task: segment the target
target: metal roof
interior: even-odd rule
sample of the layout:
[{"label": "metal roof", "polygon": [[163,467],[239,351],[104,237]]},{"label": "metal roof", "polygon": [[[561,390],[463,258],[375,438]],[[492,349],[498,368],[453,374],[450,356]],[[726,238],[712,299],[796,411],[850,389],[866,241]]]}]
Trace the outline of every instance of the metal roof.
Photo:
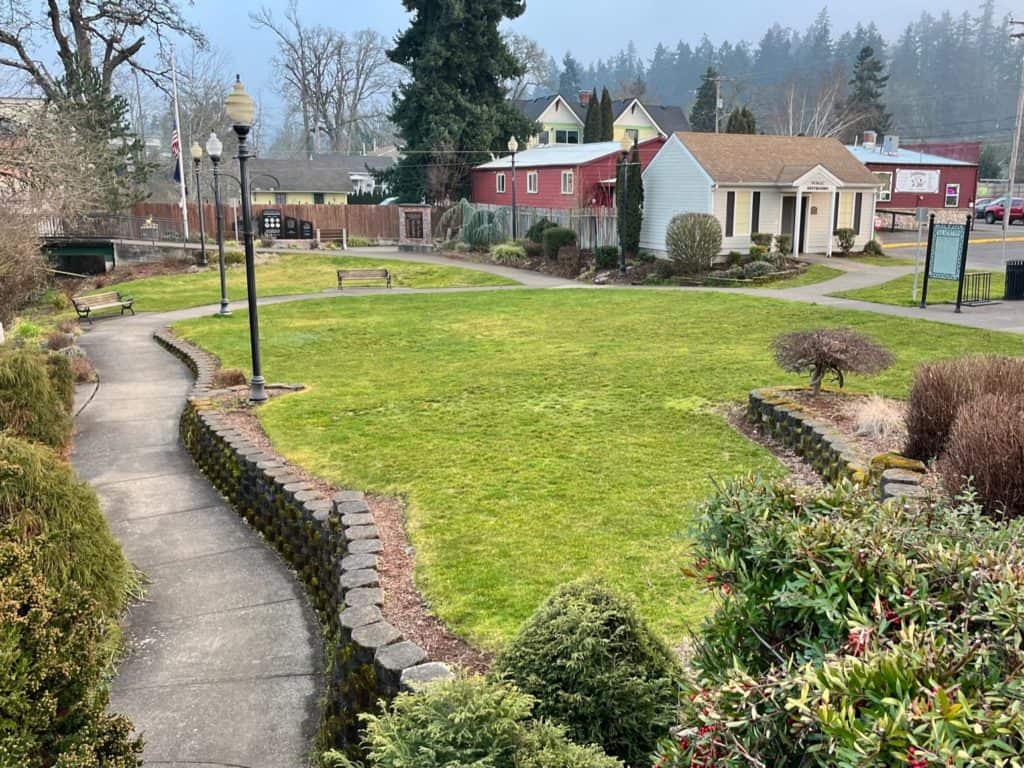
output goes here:
[{"label": "metal roof", "polygon": [[[611,141],[572,145],[566,144],[540,146],[516,153],[516,168],[556,167],[561,166],[579,166],[623,151],[619,142]],[[476,170],[506,169],[511,167],[511,156],[505,156],[477,166]]]},{"label": "metal roof", "polygon": [[921,152],[910,149],[899,148],[893,153],[885,153],[881,144],[874,147],[866,147],[860,145],[846,147],[857,159],[866,164],[888,164],[905,166],[918,165],[938,165],[968,167],[973,167],[974,164],[962,161]]}]

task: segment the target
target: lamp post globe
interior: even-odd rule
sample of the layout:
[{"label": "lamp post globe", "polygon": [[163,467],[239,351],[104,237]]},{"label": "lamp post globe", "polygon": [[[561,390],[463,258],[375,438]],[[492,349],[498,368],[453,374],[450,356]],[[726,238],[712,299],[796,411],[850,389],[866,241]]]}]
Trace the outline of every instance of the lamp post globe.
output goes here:
[{"label": "lamp post globe", "polygon": [[511,177],[512,225],[512,241],[518,240],[517,202],[516,197],[517,193],[516,184],[516,156],[519,146],[518,141],[514,135],[509,138],[507,143],[507,147],[511,155]]},{"label": "lamp post globe", "polygon": [[226,272],[223,227],[223,217],[220,197],[219,180],[220,175],[219,166],[223,151],[223,143],[212,130],[206,142],[206,150],[211,160],[213,168],[213,185],[215,206],[216,232],[219,261],[220,295],[220,309],[218,313],[221,316],[227,316],[231,314],[228,304],[226,285]]},{"label": "lamp post globe", "polygon": [[200,266],[207,266],[208,262],[205,243],[205,233],[204,216],[200,178],[200,173],[203,151],[198,141],[193,141],[190,147],[190,154],[193,161],[196,187],[196,198],[200,231]]},{"label": "lamp post globe", "polygon": [[238,140],[239,179],[240,183],[246,275],[252,369],[249,400],[253,402],[265,402],[268,398],[265,389],[265,381],[262,373],[254,257],[254,252],[248,160],[253,156],[248,141],[255,112],[255,103],[245,90],[238,76],[225,104],[226,111]]}]

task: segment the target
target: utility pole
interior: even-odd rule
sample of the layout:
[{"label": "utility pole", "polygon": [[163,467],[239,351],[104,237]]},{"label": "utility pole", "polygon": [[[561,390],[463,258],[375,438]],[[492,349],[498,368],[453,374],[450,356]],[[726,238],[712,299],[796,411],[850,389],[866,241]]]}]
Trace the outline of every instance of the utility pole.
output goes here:
[{"label": "utility pole", "polygon": [[[1005,266],[1006,256],[1008,230],[1013,203],[1016,178],[1016,171],[1019,158],[1019,150],[1022,128],[1022,120],[1024,120],[1024,56],[1022,56],[1022,62],[1020,84],[1020,90],[1016,115],[1014,139],[1011,149],[1010,166],[1008,170],[1009,186],[1004,210],[1002,228],[1002,255]],[[1011,32],[1010,37],[1018,41],[1024,37],[1024,32]],[[1024,21],[1010,20],[1011,26],[1024,26]]]},{"label": "utility pole", "polygon": [[720,131],[721,94],[721,74],[719,73],[715,79],[716,92],[715,93],[715,132],[717,135]]}]

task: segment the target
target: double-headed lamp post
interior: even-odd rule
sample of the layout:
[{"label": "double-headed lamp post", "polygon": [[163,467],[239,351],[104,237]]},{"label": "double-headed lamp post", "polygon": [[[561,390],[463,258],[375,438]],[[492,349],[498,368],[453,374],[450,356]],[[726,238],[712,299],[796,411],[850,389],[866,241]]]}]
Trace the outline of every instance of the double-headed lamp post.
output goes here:
[{"label": "double-headed lamp post", "polygon": [[515,162],[516,156],[519,146],[516,138],[513,135],[508,141],[507,147],[511,155],[511,177],[512,215],[512,237],[513,241],[517,240],[517,224],[516,185],[516,167]]},{"label": "double-headed lamp post", "polygon": [[208,262],[205,244],[205,234],[203,205],[201,192],[200,173],[203,150],[197,141],[194,140],[190,148],[190,152],[194,165],[194,169],[196,185],[196,195],[198,214],[200,229],[200,265],[207,266]]},{"label": "double-headed lamp post", "polygon": [[220,293],[220,306],[219,315],[226,316],[231,314],[228,304],[226,288],[225,255],[224,251],[223,220],[220,197],[219,182],[219,164],[223,150],[223,143],[212,130],[206,144],[206,150],[211,160],[213,169],[213,185],[215,205],[216,233],[219,258]]},{"label": "double-headed lamp post", "polygon": [[226,111],[238,140],[238,155],[244,242],[252,367],[252,377],[250,383],[250,402],[265,402],[268,398],[265,389],[265,383],[261,368],[257,299],[255,277],[254,248],[249,190],[249,173],[247,163],[252,156],[248,141],[255,111],[254,101],[245,91],[237,75],[236,82],[226,101]]}]

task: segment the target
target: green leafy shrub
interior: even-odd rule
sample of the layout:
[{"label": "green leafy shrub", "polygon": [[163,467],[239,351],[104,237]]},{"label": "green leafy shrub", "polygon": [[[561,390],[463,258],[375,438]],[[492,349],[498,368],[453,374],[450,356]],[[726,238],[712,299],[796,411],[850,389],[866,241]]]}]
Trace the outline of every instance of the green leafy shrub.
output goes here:
[{"label": "green leafy shrub", "polygon": [[957,766],[995,766],[1024,750],[1024,672],[1019,663],[1024,646],[1020,632],[1006,632],[1024,609],[1024,550],[1018,544],[1024,528],[1019,520],[998,526],[970,501],[924,507],[879,502],[871,493],[846,484],[808,496],[782,484],[746,479],[721,487],[698,511],[694,572],[720,597],[717,608],[698,631],[693,667],[683,684],[681,739],[664,748],[667,766],[791,765],[850,768],[863,766],[946,765],[952,755]]},{"label": "green leafy shrub", "polygon": [[543,243],[543,238],[544,234],[547,230],[559,226],[545,217],[544,217],[531,226],[526,233],[526,238],[530,241],[537,243]]},{"label": "green leafy shrub", "polygon": [[531,721],[532,698],[510,685],[491,682],[479,677],[461,677],[454,680],[430,684],[418,692],[400,694],[378,715],[363,715],[366,727],[362,743],[372,768],[449,768],[453,766],[475,766],[495,768],[613,768],[621,764],[595,750],[569,744],[560,730]]},{"label": "green leafy shrub", "polygon": [[495,261],[502,264],[507,264],[514,265],[522,263],[527,257],[526,250],[521,244],[508,242],[495,245],[491,247],[490,254]]},{"label": "green leafy shrub", "polygon": [[51,376],[63,380],[58,363],[51,368],[47,362],[47,357],[36,351],[21,349],[0,355],[0,430],[57,448],[62,448],[70,437],[72,425],[68,410],[66,390],[58,391]]},{"label": "green leafy shrub", "polygon": [[694,274],[708,271],[722,247],[722,232],[720,222],[711,214],[687,213],[676,215],[669,223],[666,234],[666,250],[680,272]]},{"label": "green leafy shrub", "polygon": [[40,338],[42,334],[42,330],[40,326],[29,321],[22,320],[15,323],[11,335],[15,341],[31,342]]},{"label": "green leafy shrub", "polygon": [[753,261],[761,261],[765,260],[769,252],[769,248],[759,245],[752,245],[749,249],[749,255]]},{"label": "green leafy shrub", "polygon": [[749,261],[749,257],[738,251],[730,251],[726,257],[726,263],[729,267],[740,266],[746,261]]},{"label": "green leafy shrub", "polygon": [[836,230],[835,234],[839,248],[843,256],[849,256],[854,246],[856,235],[856,231],[851,228],[840,228]]},{"label": "green leafy shrub", "polygon": [[537,699],[536,715],[566,725],[571,738],[580,743],[597,743],[632,766],[641,764],[668,730],[676,715],[676,685],[681,671],[674,655],[638,616],[633,605],[597,580],[586,580],[562,586],[534,614],[498,658],[490,673],[496,678],[514,682],[521,690]]},{"label": "green leafy shrub", "polygon": [[774,273],[776,269],[774,264],[770,262],[761,260],[754,260],[744,265],[742,268],[744,276],[749,279],[761,277]]},{"label": "green leafy shrub", "polygon": [[657,257],[652,253],[645,251],[640,251],[637,255],[637,261],[641,263],[652,263],[656,261]]},{"label": "green leafy shrub", "polygon": [[988,514],[998,517],[1017,517],[1024,513],[1024,400],[1007,398],[1001,395],[985,394],[959,408],[951,429],[949,438],[938,466],[947,492],[958,493],[970,487],[976,491],[978,500]]},{"label": "green leafy shrub", "polygon": [[347,238],[347,246],[354,248],[363,248],[375,246],[377,244],[375,240],[366,237],[355,235],[349,235]]},{"label": "green leafy shrub", "polygon": [[615,246],[601,246],[594,249],[594,264],[596,268],[602,270],[613,269],[617,267],[619,262],[619,249]]},{"label": "green leafy shrub", "polygon": [[128,768],[141,767],[142,742],[131,738],[131,726],[123,717],[105,713],[107,698],[103,680],[110,660],[108,644],[109,621],[74,580],[58,587],[44,577],[46,556],[40,553],[44,538],[21,540],[21,532],[9,523],[0,526],[0,655],[5,667],[0,683],[0,764],[22,768]]},{"label": "green leafy shrub", "polygon": [[241,265],[245,263],[245,255],[243,250],[235,249],[225,250],[224,259],[226,265],[233,266]]},{"label": "green leafy shrub", "polygon": [[770,233],[753,233],[751,236],[751,240],[754,245],[764,248],[766,252],[770,251],[774,241],[774,235]]},{"label": "green leafy shrub", "polygon": [[908,457],[928,461],[939,456],[944,449],[957,414],[962,406],[986,394],[1000,395],[1005,399],[1020,402],[1024,397],[1024,360],[999,356],[973,356],[924,364],[917,369],[908,398],[906,422],[908,437],[904,452]]},{"label": "green leafy shrub", "polygon": [[892,365],[894,358],[890,352],[865,335],[850,328],[835,328],[791,332],[777,337],[772,344],[773,355],[780,368],[791,373],[810,373],[812,392],[817,395],[825,378],[830,377],[842,389],[847,373],[871,375],[883,371]]},{"label": "green leafy shrub", "polygon": [[45,359],[48,377],[55,393],[63,405],[68,415],[73,408],[75,391],[75,376],[72,369],[71,358],[62,354],[48,354]]},{"label": "green leafy shrub", "polygon": [[735,280],[740,280],[746,278],[744,267],[737,265],[713,274],[718,277]]},{"label": "green leafy shrub", "polygon": [[866,243],[863,250],[864,254],[876,256],[885,256],[882,245],[878,240],[873,238]]},{"label": "green leafy shrub", "polygon": [[779,252],[787,255],[793,253],[792,242],[792,236],[787,234],[776,235],[776,245]]},{"label": "green leafy shrub", "polygon": [[59,591],[71,584],[77,585],[98,607],[99,614],[111,621],[120,616],[134,582],[132,574],[119,545],[112,536],[95,494],[87,484],[78,481],[70,467],[50,449],[7,434],[0,434],[0,525],[9,526],[17,535],[18,541],[40,540],[36,556],[40,573],[44,574],[53,588]]},{"label": "green leafy shrub", "polygon": [[572,246],[576,244],[576,235],[573,230],[566,228],[554,226],[546,229],[543,234],[543,244],[545,257],[550,260],[557,259],[559,251],[566,246]]}]

